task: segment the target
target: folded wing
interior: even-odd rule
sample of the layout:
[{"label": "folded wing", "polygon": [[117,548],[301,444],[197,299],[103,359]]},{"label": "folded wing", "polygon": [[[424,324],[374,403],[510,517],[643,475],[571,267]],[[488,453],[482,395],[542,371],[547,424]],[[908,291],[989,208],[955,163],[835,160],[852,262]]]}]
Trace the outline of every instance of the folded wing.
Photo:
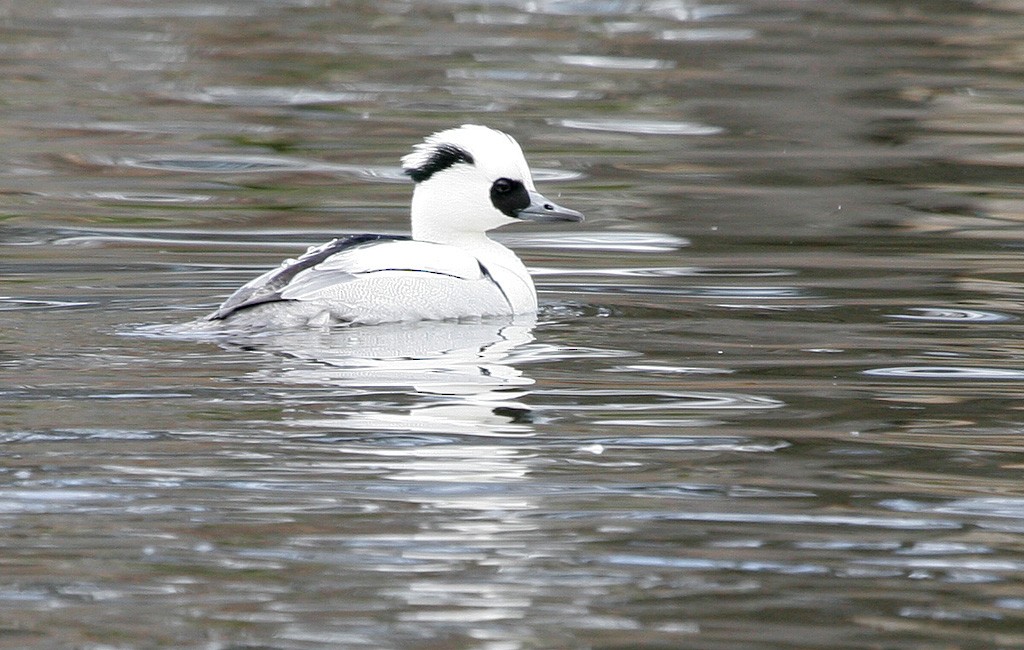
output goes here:
[{"label": "folded wing", "polygon": [[488,273],[475,256],[453,247],[427,242],[414,241],[405,237],[381,235],[356,235],[337,239],[320,246],[311,248],[299,258],[287,260],[279,267],[261,275],[241,287],[224,302],[207,320],[222,320],[243,309],[274,302],[315,300],[325,292],[336,291],[340,285],[366,279],[376,273],[394,272],[427,278],[439,276],[468,281],[493,283]]}]

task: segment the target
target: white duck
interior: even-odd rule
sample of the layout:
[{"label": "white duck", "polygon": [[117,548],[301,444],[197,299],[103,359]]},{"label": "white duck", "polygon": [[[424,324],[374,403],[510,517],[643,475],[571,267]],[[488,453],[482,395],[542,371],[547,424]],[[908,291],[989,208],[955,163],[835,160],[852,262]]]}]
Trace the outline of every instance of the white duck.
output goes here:
[{"label": "white duck", "polygon": [[411,209],[411,238],[385,235],[356,235],[340,238],[314,248],[243,285],[204,320],[244,326],[273,327],[305,325],[324,326],[334,323],[376,323],[526,314],[537,311],[536,289],[525,266],[512,251],[486,236],[489,230],[524,220],[543,222],[584,220],[581,213],[558,206],[537,192],[521,148],[510,135],[481,125],[465,125],[433,134],[402,159],[404,170],[415,183]]}]

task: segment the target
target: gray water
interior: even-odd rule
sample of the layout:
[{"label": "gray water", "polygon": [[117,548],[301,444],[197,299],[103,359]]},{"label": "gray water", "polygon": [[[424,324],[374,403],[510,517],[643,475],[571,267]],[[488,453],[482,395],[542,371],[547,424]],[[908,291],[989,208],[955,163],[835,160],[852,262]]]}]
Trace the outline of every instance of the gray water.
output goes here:
[{"label": "gray water", "polygon": [[[588,1],[420,2],[9,0],[0,9],[0,648],[364,648],[509,650],[539,648],[964,648],[1024,646],[1024,172],[1024,6],[1013,1],[787,2]],[[410,189],[397,160],[427,133],[466,122],[506,129],[521,141],[545,194],[588,215],[586,223],[500,231],[535,273],[542,304],[536,320],[429,323],[202,339],[174,336],[175,327],[207,312],[244,281],[313,245],[345,233],[405,231]]]}]

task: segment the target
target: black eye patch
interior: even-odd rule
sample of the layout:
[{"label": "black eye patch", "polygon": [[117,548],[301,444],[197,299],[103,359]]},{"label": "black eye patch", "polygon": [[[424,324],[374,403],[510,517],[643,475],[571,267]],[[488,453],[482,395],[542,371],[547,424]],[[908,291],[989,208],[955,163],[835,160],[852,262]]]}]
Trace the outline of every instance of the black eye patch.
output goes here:
[{"label": "black eye patch", "polygon": [[490,192],[490,197],[494,207],[509,217],[516,218],[519,212],[528,207],[531,201],[527,190],[522,182],[505,178],[500,178],[493,183]]}]

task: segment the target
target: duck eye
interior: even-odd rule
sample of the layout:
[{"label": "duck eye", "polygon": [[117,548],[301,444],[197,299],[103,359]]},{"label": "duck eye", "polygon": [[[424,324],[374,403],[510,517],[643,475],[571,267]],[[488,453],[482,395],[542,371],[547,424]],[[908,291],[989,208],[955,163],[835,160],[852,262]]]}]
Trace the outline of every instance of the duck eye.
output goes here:
[{"label": "duck eye", "polygon": [[518,213],[529,206],[531,201],[529,192],[521,181],[505,178],[500,178],[493,182],[490,192],[490,198],[493,206],[508,217],[517,218]]},{"label": "duck eye", "polygon": [[494,181],[492,188],[493,193],[501,195],[502,194],[507,194],[513,190],[513,183],[508,179],[502,178]]}]

